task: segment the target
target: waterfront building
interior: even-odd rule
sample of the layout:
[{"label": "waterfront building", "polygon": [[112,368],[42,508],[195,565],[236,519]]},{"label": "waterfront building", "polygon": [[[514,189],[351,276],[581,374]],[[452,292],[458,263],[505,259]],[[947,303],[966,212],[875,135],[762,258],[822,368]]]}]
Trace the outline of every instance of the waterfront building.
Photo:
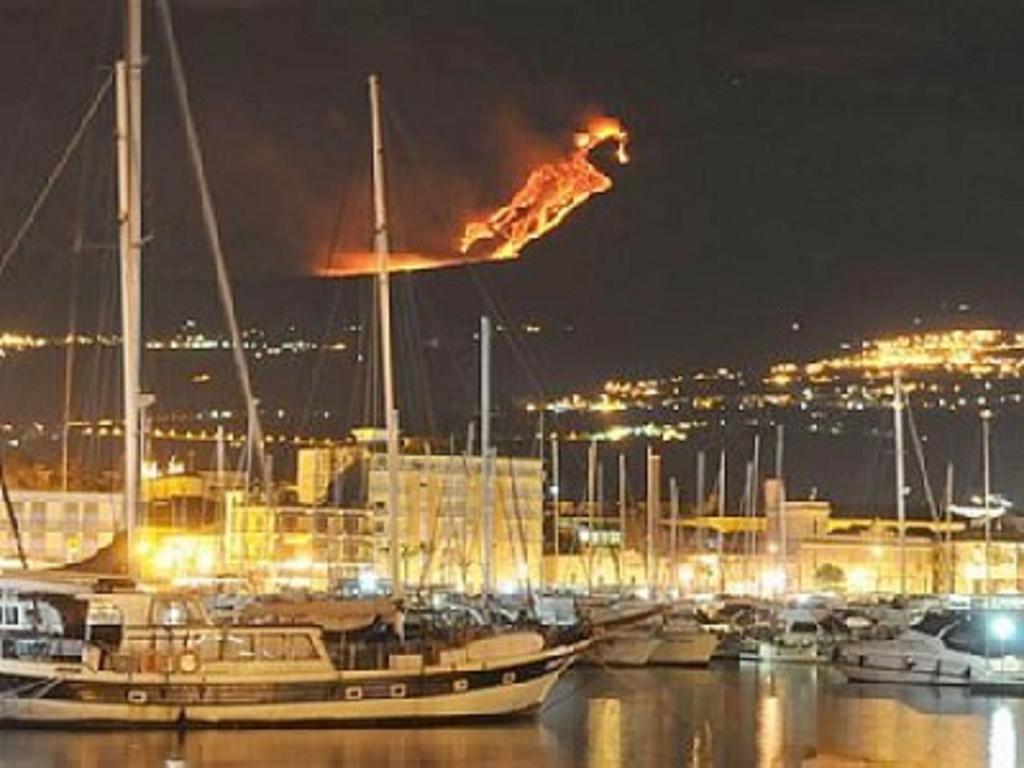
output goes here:
[{"label": "waterfront building", "polygon": [[[404,454],[399,465],[399,538],[402,543],[401,561],[406,583],[411,586],[445,586],[468,592],[479,592],[482,582],[483,519],[483,461],[480,456]],[[490,556],[495,588],[504,592],[524,591],[541,583],[542,567],[543,468],[539,459],[498,456],[493,463],[493,538]],[[386,540],[383,535],[386,524],[387,475],[383,454],[373,455],[369,461],[368,503],[377,513],[377,529],[383,545],[377,558],[381,574],[387,561]]]},{"label": "waterfront building", "polygon": [[[110,545],[116,532],[121,528],[123,501],[121,494],[114,492],[39,490],[12,489],[10,494],[14,514],[17,519],[26,556],[30,564],[37,567],[51,567],[92,556],[98,549]],[[6,567],[19,567],[15,537],[9,525],[0,526],[0,561]]]}]

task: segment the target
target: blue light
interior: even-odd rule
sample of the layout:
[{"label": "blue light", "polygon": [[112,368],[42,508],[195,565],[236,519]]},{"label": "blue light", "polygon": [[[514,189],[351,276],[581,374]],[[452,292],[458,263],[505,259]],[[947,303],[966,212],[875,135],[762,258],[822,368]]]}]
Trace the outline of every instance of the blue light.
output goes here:
[{"label": "blue light", "polygon": [[1016,628],[1014,623],[1007,615],[998,615],[990,621],[989,629],[992,635],[997,639],[1004,642],[1012,637],[1015,633]]}]

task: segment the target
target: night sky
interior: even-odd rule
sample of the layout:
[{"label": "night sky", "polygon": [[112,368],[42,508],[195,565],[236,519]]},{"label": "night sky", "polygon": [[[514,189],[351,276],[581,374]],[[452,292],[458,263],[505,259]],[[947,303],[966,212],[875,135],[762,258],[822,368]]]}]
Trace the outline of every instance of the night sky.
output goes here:
[{"label": "night sky", "polygon": [[[519,262],[401,278],[424,340],[470,326],[483,307],[498,305],[507,316],[574,328],[571,346],[550,378],[585,381],[610,372],[645,372],[721,363],[754,367],[770,359],[814,355],[845,339],[909,327],[915,317],[932,326],[1022,321],[1017,285],[1024,234],[1024,4],[1004,2],[569,3],[565,2],[416,3],[181,0],[172,4],[244,320],[323,327],[333,303],[342,317],[365,311],[366,280],[339,286],[310,276],[334,245],[365,249],[369,244],[369,160],[365,76],[376,69],[385,84],[395,248],[437,249],[450,242],[466,214],[504,202],[534,163],[564,151],[584,115],[603,112],[620,117],[632,131],[632,165],[610,168],[616,187],[575,212],[561,229],[527,249]],[[9,239],[120,46],[120,2],[5,0],[0,5],[0,234]],[[109,101],[23,247],[0,279],[0,320],[23,329],[64,328],[72,242],[81,235],[85,312],[102,316],[113,274],[112,150]],[[211,272],[155,12],[150,9],[145,38],[150,58],[146,79],[147,326],[156,330],[180,321],[186,312],[216,318]]]}]

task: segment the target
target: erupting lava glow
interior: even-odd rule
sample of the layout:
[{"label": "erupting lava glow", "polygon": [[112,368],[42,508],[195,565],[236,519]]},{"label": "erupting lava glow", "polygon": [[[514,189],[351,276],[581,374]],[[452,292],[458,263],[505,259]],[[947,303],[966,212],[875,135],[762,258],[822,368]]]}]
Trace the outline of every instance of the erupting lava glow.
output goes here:
[{"label": "erupting lava glow", "polygon": [[[590,151],[607,142],[615,142],[617,160],[621,165],[630,162],[627,151],[628,133],[616,118],[600,117],[590,121],[586,130],[575,135],[573,152],[568,158],[544,164],[532,170],[523,186],[515,193],[510,202],[484,217],[467,222],[457,245],[457,255],[447,255],[398,252],[389,254],[389,272],[417,271],[491,261],[515,259],[528,243],[541,237],[562,223],[568,214],[595,194],[607,191],[612,187],[612,179],[590,162]],[[377,256],[371,252],[343,252],[335,254],[337,263],[321,270],[321,275],[335,277],[369,275],[377,272]]]},{"label": "erupting lava glow", "polygon": [[620,165],[628,162],[627,146],[628,135],[619,121],[613,118],[603,117],[592,120],[586,131],[575,135],[575,151],[568,159],[542,165],[531,172],[526,182],[508,204],[494,211],[485,218],[467,223],[458,250],[465,255],[486,243],[489,248],[481,260],[499,260],[516,258],[526,244],[542,236],[562,223],[569,213],[595,194],[612,188],[612,180],[590,162],[589,155],[594,148],[608,141],[617,142],[616,156]]},{"label": "erupting lava glow", "polygon": [[[378,255],[371,251],[346,251],[335,253],[331,264],[318,270],[320,275],[326,277],[350,277],[374,275],[378,273]],[[411,272],[450,266],[470,262],[469,258],[404,251],[402,252],[391,252],[388,257],[388,273]]]}]

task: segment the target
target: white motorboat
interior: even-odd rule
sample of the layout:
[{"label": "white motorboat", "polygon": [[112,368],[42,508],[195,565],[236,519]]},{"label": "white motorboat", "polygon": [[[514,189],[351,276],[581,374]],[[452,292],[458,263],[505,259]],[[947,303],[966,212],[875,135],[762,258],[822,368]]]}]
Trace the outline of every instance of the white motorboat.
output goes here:
[{"label": "white motorboat", "polygon": [[595,642],[587,655],[588,660],[603,665],[636,667],[654,664],[689,666],[704,666],[709,663],[719,641],[716,635],[704,629],[688,611],[681,609],[668,610],[661,605],[657,611],[638,616],[631,621],[607,625],[600,629],[595,628]]},{"label": "white motorboat", "polygon": [[703,626],[691,610],[677,609],[664,616],[663,624],[656,634],[659,642],[648,662],[657,665],[688,666],[705,666],[709,664],[719,644],[718,636]]},{"label": "white motorboat", "polygon": [[[765,662],[798,663],[814,664],[830,660],[831,654],[831,646],[828,634],[813,612],[805,608],[792,608],[781,610],[776,619],[776,628],[769,639],[762,639],[758,644],[756,660]],[[753,658],[741,654],[741,659],[755,660]]]},{"label": "white motorboat", "polygon": [[844,645],[838,650],[837,665],[851,682],[866,682],[1006,688],[1024,686],[1024,611],[986,608],[982,609],[933,611],[892,639],[857,642]]}]

